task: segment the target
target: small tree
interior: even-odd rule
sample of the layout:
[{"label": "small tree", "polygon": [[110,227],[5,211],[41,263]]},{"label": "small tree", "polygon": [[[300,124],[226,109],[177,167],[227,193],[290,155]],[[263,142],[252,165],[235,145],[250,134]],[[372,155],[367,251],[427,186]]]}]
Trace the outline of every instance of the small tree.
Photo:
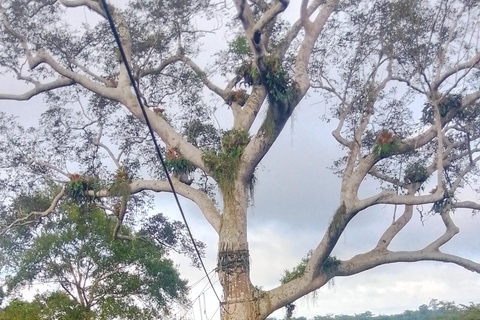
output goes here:
[{"label": "small tree", "polygon": [[[0,65],[4,71],[29,85],[23,94],[0,94],[1,100],[27,100],[37,95],[44,96],[48,108],[36,129],[25,129],[5,114],[0,115],[2,166],[8,174],[1,192],[9,196],[23,190],[44,191],[51,183],[60,187],[45,211],[22,211],[3,228],[7,229],[49,217],[68,189],[72,179],[67,168],[78,167],[82,177],[93,177],[100,183],[93,185],[85,179],[74,185],[78,201],[96,202],[117,218],[116,238],[120,238],[122,223],[132,223],[151,192],[172,192],[153,152],[139,104],[129,85],[125,64],[131,66],[155,134],[161,138],[177,194],[195,202],[218,237],[218,274],[223,290],[222,319],[265,319],[270,313],[325,285],[332,278],[356,274],[383,264],[429,260],[453,263],[479,273],[480,263],[441,250],[459,231],[450,213],[461,208],[480,209],[480,204],[460,195],[464,185],[473,181],[478,173],[480,131],[478,26],[479,4],[475,1],[458,0],[444,1],[385,0],[365,1],[335,0],[301,0],[296,10],[288,0],[176,1],[133,0],[125,7],[108,5],[126,53],[126,62],[121,59],[105,19],[105,11],[97,0],[2,1],[0,5],[2,24],[0,43]],[[329,213],[319,208],[317,213],[333,216],[305,265],[290,280],[269,291],[260,290],[251,283],[247,221],[247,210],[255,179],[255,170],[305,96],[323,96],[330,111],[325,117],[337,124],[332,136],[345,153],[333,166],[341,181],[341,188],[331,196],[338,198],[338,209]],[[348,224],[366,209],[380,204],[401,208],[374,248],[343,261],[330,255]],[[416,205],[431,205],[433,214],[445,224],[445,233],[423,248],[411,251],[393,251],[388,248],[398,233],[412,220]],[[194,61],[201,45],[198,23],[214,16],[228,20],[227,40],[208,67]],[[96,16],[73,28],[64,18],[66,13],[81,9]],[[361,198],[359,192],[368,177],[377,180],[382,191]],[[232,115],[219,128],[213,120],[214,106],[221,106]],[[296,16],[291,23],[282,18],[283,11]],[[204,95],[204,89],[212,92],[214,101]],[[216,190],[222,200],[216,206]]]},{"label": "small tree", "polygon": [[[37,305],[41,310],[42,319],[53,319],[55,312],[59,314],[68,312],[68,319],[156,319],[162,311],[167,313],[173,302],[185,303],[187,290],[186,281],[182,280],[170,260],[164,257],[172,247],[189,252],[191,247],[181,248],[187,239],[182,238],[179,225],[173,224],[160,215],[151,218],[146,225],[147,229],[153,227],[157,230],[156,234],[144,232],[134,233],[123,227],[122,234],[130,238],[114,241],[113,237],[116,221],[107,216],[94,205],[79,206],[63,204],[63,210],[59,212],[47,222],[19,233],[10,233],[8,238],[0,242],[3,254],[9,257],[3,259],[7,262],[9,276],[6,283],[8,296],[19,292],[23,289],[37,283],[51,283],[57,291],[48,290],[43,296],[39,296],[31,306]],[[16,250],[19,242],[24,246],[21,251]],[[28,238],[28,247],[23,241]],[[163,234],[158,233],[163,229]],[[14,308],[14,303],[9,308]]]}]

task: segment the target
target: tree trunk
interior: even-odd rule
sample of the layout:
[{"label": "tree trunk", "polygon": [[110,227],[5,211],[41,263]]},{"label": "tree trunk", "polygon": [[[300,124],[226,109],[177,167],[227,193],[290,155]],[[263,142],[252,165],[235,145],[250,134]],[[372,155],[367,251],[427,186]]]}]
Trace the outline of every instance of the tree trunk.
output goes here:
[{"label": "tree trunk", "polygon": [[258,304],[256,299],[254,299],[255,291],[250,281],[250,272],[249,255],[247,237],[247,215],[248,195],[247,186],[237,180],[232,191],[223,193],[224,203],[223,215],[218,252],[218,271],[219,277],[223,290],[223,299],[224,303],[221,309],[221,320],[233,320],[258,319]]}]

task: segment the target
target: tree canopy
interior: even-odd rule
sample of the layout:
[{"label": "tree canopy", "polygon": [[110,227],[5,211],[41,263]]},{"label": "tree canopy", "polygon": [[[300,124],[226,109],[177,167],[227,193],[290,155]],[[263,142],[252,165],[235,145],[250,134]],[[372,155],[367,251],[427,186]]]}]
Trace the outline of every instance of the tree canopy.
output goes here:
[{"label": "tree canopy", "polygon": [[[24,311],[37,308],[42,312],[32,312],[43,319],[54,319],[53,313],[63,314],[68,319],[130,319],[134,318],[155,319],[160,315],[168,312],[173,303],[186,303],[187,282],[181,278],[172,261],[166,257],[173,248],[183,249],[182,226],[169,221],[160,214],[151,218],[139,232],[133,232],[124,226],[122,232],[132,238],[114,241],[113,234],[116,224],[113,218],[105,216],[104,212],[93,204],[81,206],[66,203],[61,206],[61,210],[45,222],[24,230],[18,229],[0,242],[4,271],[8,275],[6,279],[7,295],[11,297],[34,285],[48,285],[47,293],[39,296]],[[23,308],[21,301],[10,303],[9,309]],[[153,227],[157,230],[157,235],[144,231]],[[23,197],[21,203],[29,203]],[[8,308],[4,311],[9,314]]]},{"label": "tree canopy", "polygon": [[[145,124],[145,120],[127,74],[126,63],[131,67],[152,129],[160,140],[163,154],[177,194],[196,204],[218,238],[217,271],[223,291],[221,319],[265,319],[269,314],[318,289],[336,277],[347,277],[387,263],[427,261],[450,262],[479,274],[480,263],[441,249],[460,231],[451,215],[456,209],[480,210],[480,205],[467,189],[478,192],[480,69],[479,2],[467,0],[416,1],[412,0],[304,0],[293,3],[287,0],[175,1],[132,0],[125,4],[111,3],[105,9],[97,0],[5,0],[1,2],[0,71],[24,84],[13,93],[0,93],[0,100],[24,101],[42,95],[46,108],[36,125],[23,126],[18,119],[4,112],[0,113],[0,179],[3,204],[1,227],[4,236],[29,226],[56,222],[55,211],[67,200],[80,206],[93,202],[117,222],[111,233],[119,241],[130,236],[122,226],[131,226],[144,218],[154,194],[172,191],[158,162]],[[338,201],[335,213],[312,207],[315,214],[332,216],[308,257],[276,288],[265,290],[251,283],[246,213],[255,192],[256,170],[295,112],[301,112],[302,100],[309,96],[322,97],[327,121],[337,124],[331,135],[344,154],[330,166],[341,180],[340,188],[330,196]],[[372,249],[341,260],[331,254],[351,220],[379,204],[394,210],[393,219]],[[432,208],[419,214],[433,216],[444,223],[445,232],[420,249],[394,251],[389,245],[412,220],[416,208]],[[12,201],[27,191],[43,198],[41,207],[20,208]],[[107,8],[111,14],[127,59],[121,57],[106,19]],[[218,36],[218,47],[204,48],[201,36],[212,33]],[[214,50],[214,62],[207,63],[200,58],[206,50]],[[374,180],[379,189],[362,192]],[[227,118],[216,119],[217,110],[230,114]],[[158,226],[146,230],[146,236],[158,233]]]}]

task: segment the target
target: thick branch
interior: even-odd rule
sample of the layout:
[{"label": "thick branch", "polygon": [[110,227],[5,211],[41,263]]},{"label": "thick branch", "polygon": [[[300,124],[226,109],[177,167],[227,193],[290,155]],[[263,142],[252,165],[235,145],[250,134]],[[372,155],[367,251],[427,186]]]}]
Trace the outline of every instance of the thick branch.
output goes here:
[{"label": "thick branch", "polygon": [[383,250],[387,249],[393,239],[406,225],[411,219],[413,215],[413,206],[410,205],[405,207],[404,213],[395,221],[390,225],[380,238],[377,244],[376,249]]},{"label": "thick branch", "polygon": [[456,208],[461,209],[459,208],[467,209],[480,210],[480,204],[476,202],[472,201],[462,201],[458,202],[454,202],[452,205],[453,208]]},{"label": "thick branch", "polygon": [[177,54],[175,55],[163,60],[158,66],[154,68],[150,68],[139,72],[139,77],[141,77],[149,75],[157,75],[159,74],[169,65],[182,60],[182,57]]},{"label": "thick branch", "polygon": [[310,82],[308,76],[308,66],[311,54],[315,45],[316,40],[320,34],[326,22],[339,2],[339,0],[330,0],[325,3],[312,24],[312,27],[306,30],[304,38],[300,46],[297,56],[294,69],[294,78],[298,85],[301,92],[306,92],[310,86]]},{"label": "thick branch", "polygon": [[387,251],[371,251],[367,253],[358,255],[349,260],[341,263],[336,272],[336,276],[350,276],[373,268],[381,265],[400,262],[408,262],[433,261],[453,263],[463,267],[471,271],[480,273],[480,264],[468,259],[438,251],[431,251],[419,250],[417,251],[399,251],[395,252]]},{"label": "thick branch", "polygon": [[[180,153],[184,158],[195,166],[208,173],[210,171],[204,164],[202,160],[202,152],[201,150],[185,140],[167,121],[146,107],[145,111],[149,120],[152,130],[160,136],[163,142]],[[136,96],[130,91],[124,93],[121,103],[123,103],[127,108],[136,118],[145,123],[144,117],[137,100]]]},{"label": "thick branch", "polygon": [[39,94],[63,87],[69,86],[75,83],[72,79],[64,78],[63,77],[59,79],[48,83],[35,85],[34,88],[22,94],[0,94],[0,100],[12,100],[23,101],[28,100],[33,97]]},{"label": "thick branch", "polygon": [[[326,1],[322,0],[315,0],[306,8],[301,8],[301,17],[294,23],[280,43],[276,49],[276,55],[283,58],[286,53],[292,42],[297,36],[301,29],[305,27],[305,30],[314,23],[310,23],[306,28],[304,23],[309,21],[306,20]],[[305,6],[308,1],[304,0],[301,6]]]},{"label": "thick branch", "polygon": [[[201,191],[182,183],[174,177],[171,178],[174,184],[175,191],[180,195],[194,202],[200,209],[207,220],[218,233],[221,225],[221,218],[220,214],[206,194]],[[148,191],[161,192],[171,192],[170,186],[167,181],[147,180],[138,180],[132,182],[130,185],[131,194],[133,194],[148,190]],[[102,190],[95,193],[95,197],[107,197],[111,196],[109,190]],[[89,191],[89,195],[94,196],[93,191]]]},{"label": "thick branch", "polygon": [[253,28],[253,32],[262,32],[264,28],[276,18],[278,14],[282,12],[286,9],[289,4],[289,0],[282,0],[280,1],[279,1],[274,5],[269,8],[256,23]]},{"label": "thick branch", "polygon": [[459,233],[459,228],[455,224],[451,218],[450,213],[450,206],[447,206],[447,208],[444,208],[441,213],[441,217],[446,229],[443,235],[426,247],[425,250],[430,251],[438,251],[441,246],[442,246],[452,239],[455,235]]},{"label": "thick branch", "polygon": [[246,30],[250,31],[252,28],[254,24],[254,20],[253,13],[250,8],[246,0],[233,0],[234,3],[238,13],[238,18],[241,22],[243,26],[244,30]]},{"label": "thick branch", "polygon": [[105,17],[105,15],[99,1],[89,0],[59,0],[60,3],[67,7],[74,7],[85,6],[97,13],[103,17]]},{"label": "thick branch", "polygon": [[108,88],[99,84],[80,74],[72,71],[63,67],[55,61],[53,57],[44,50],[40,50],[35,56],[35,60],[38,61],[37,65],[43,63],[47,64],[54,70],[61,75],[72,80],[77,83],[81,85],[87,89],[104,97],[112,100],[119,101],[121,96],[122,91],[112,88]]}]

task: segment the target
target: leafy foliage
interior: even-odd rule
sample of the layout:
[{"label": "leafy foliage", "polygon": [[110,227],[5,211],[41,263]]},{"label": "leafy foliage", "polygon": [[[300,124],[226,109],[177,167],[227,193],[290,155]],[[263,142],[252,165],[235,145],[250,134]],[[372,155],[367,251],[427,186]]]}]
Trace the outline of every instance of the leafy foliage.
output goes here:
[{"label": "leafy foliage", "polygon": [[[163,227],[163,231],[144,239],[141,234],[149,234],[145,230],[136,235],[123,226],[123,233],[131,236],[131,240],[121,240],[113,241],[113,232],[116,222],[94,206],[78,206],[65,204],[62,211],[57,214],[55,220],[40,226],[41,231],[34,236],[30,247],[22,252],[10,252],[16,255],[15,264],[11,266],[14,271],[7,279],[8,296],[35,282],[53,282],[60,286],[64,293],[51,293],[43,298],[45,303],[67,306],[75,301],[81,301],[80,305],[73,308],[86,308],[102,319],[126,319],[137,318],[152,319],[158,317],[160,311],[166,312],[169,305],[175,301],[185,301],[187,291],[186,282],[181,279],[172,262],[165,257],[167,252],[176,247],[182,248],[182,253],[192,254],[192,248],[183,246],[187,239],[181,234],[183,225],[176,223],[172,224],[164,218],[157,220],[156,227]],[[8,251],[10,246],[2,241],[2,250]],[[81,296],[77,296],[78,288],[83,292]]]},{"label": "leafy foliage", "polygon": [[175,150],[171,149],[167,149],[165,157],[165,163],[170,172],[177,173],[189,173],[195,170],[195,167],[191,164],[184,158],[179,155]]},{"label": "leafy foliage", "polygon": [[[309,261],[313,252],[311,250],[306,257],[302,258],[301,262],[295,267],[291,270],[285,270],[283,275],[280,281],[282,284],[287,283],[302,276]],[[327,273],[335,271],[338,266],[339,266],[341,261],[334,256],[328,256],[323,263],[321,267],[321,271]]]},{"label": "leafy foliage", "polygon": [[221,139],[221,150],[216,153],[208,152],[203,154],[203,160],[207,166],[211,169],[213,177],[215,178],[219,185],[222,192],[226,197],[231,196],[231,192],[233,191],[234,184],[238,169],[240,158],[242,155],[246,146],[250,140],[247,132],[233,129],[224,133]]},{"label": "leafy foliage", "polygon": [[130,178],[125,168],[123,167],[117,169],[114,176],[112,181],[109,187],[109,191],[114,195],[119,196],[125,196],[130,194]]},{"label": "leafy foliage", "polygon": [[[454,110],[460,113],[458,117],[462,118],[463,116],[461,110],[460,111],[461,106],[462,94],[448,94],[440,99],[438,103],[438,109],[441,117],[445,117],[449,111]],[[434,123],[434,112],[433,110],[434,106],[430,103],[426,103],[422,111],[422,115],[421,119],[424,124],[430,123]]]},{"label": "leafy foliage", "polygon": [[34,320],[43,320],[40,316],[41,312],[39,306],[35,303],[30,303],[17,300],[12,300],[9,304],[5,309],[0,311],[0,320],[23,320],[27,319]]},{"label": "leafy foliage", "polygon": [[288,104],[292,102],[293,98],[293,84],[286,71],[285,71],[278,58],[274,56],[267,56],[263,58],[263,62],[266,68],[265,81],[265,86],[268,94],[269,102],[275,105],[279,103]]},{"label": "leafy foliage", "polygon": [[397,151],[398,149],[398,142],[393,135],[393,133],[388,131],[389,130],[381,130],[377,138],[376,143],[373,149],[372,153],[378,157],[385,157]]},{"label": "leafy foliage", "polygon": [[65,190],[65,194],[69,199],[73,203],[80,205],[86,201],[90,201],[93,199],[88,195],[88,191],[93,191],[93,198],[95,198],[96,194],[100,189],[100,185],[98,180],[93,177],[84,176],[77,174],[71,174],[69,177],[70,181],[66,183]]},{"label": "leafy foliage", "polygon": [[35,296],[33,301],[29,302],[22,301],[17,299],[10,302],[6,308],[2,311],[0,311],[0,320],[13,320],[17,319],[22,320],[26,319],[39,320],[49,320],[53,319],[64,320],[94,320],[95,316],[94,313],[87,310],[76,301],[73,300],[64,292],[58,291]]},{"label": "leafy foliage", "polygon": [[426,182],[429,176],[427,170],[424,165],[420,162],[416,162],[408,165],[405,170],[404,175],[404,181],[407,183],[421,183]]}]

